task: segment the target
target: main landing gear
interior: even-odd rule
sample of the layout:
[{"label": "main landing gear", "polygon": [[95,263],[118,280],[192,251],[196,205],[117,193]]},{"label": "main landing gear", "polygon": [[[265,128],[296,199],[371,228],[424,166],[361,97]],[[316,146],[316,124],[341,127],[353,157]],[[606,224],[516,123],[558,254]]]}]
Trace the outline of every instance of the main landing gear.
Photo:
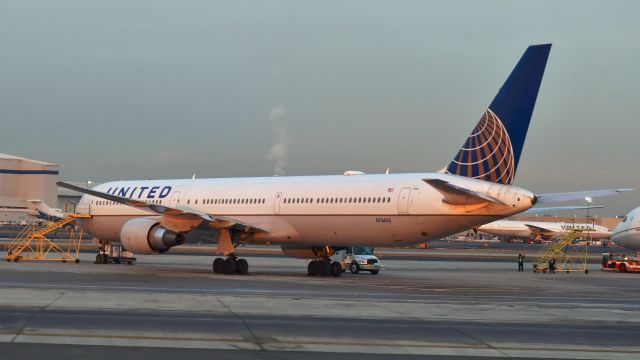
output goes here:
[{"label": "main landing gear", "polygon": [[226,259],[220,258],[216,258],[213,262],[213,272],[217,274],[238,274],[243,275],[248,273],[249,263],[244,259],[238,259],[234,254],[230,254]]},{"label": "main landing gear", "polygon": [[231,238],[231,233],[229,229],[221,229],[219,237],[218,237],[216,253],[220,254],[224,254],[226,258],[216,258],[212,263],[213,272],[217,274],[238,274],[243,275],[248,273],[249,266],[247,261],[244,259],[239,259],[234,253],[235,247]]},{"label": "main landing gear", "polygon": [[343,271],[342,265],[336,261],[332,261],[328,259],[321,259],[311,260],[308,264],[308,276],[315,276],[328,277],[326,276],[338,277],[342,275]]}]

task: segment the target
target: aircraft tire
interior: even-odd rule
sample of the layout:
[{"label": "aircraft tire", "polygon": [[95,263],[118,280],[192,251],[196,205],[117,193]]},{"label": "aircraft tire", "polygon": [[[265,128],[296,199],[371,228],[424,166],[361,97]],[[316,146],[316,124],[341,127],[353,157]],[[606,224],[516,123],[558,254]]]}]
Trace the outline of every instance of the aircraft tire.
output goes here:
[{"label": "aircraft tire", "polygon": [[98,264],[102,264],[103,262],[103,254],[100,254],[100,253],[96,255],[96,258],[95,263]]},{"label": "aircraft tire", "polygon": [[249,265],[246,259],[239,259],[237,260],[236,261],[236,272],[241,275],[244,275],[248,273]]},{"label": "aircraft tire", "polygon": [[212,266],[213,272],[217,274],[222,273],[224,261],[224,259],[220,258],[216,258],[213,262]]},{"label": "aircraft tire", "polygon": [[319,272],[319,267],[318,262],[317,260],[313,260],[308,263],[308,276],[318,276]]},{"label": "aircraft tire", "polygon": [[236,261],[234,258],[230,257],[226,259],[225,258],[223,265],[223,269],[225,274],[235,274],[236,272]]},{"label": "aircraft tire", "polygon": [[318,274],[322,277],[326,277],[331,275],[331,265],[329,261],[322,260],[318,260],[318,264],[319,264],[318,268],[319,270]]},{"label": "aircraft tire", "polygon": [[330,265],[330,272],[331,276],[335,277],[339,277],[342,275],[343,271],[343,269],[341,263],[337,261],[333,261]]}]

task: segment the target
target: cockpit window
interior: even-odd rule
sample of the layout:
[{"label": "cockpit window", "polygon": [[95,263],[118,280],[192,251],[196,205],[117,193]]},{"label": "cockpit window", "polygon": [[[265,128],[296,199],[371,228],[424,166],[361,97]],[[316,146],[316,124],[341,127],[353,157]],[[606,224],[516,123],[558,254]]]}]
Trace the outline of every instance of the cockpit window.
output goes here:
[{"label": "cockpit window", "polygon": [[627,216],[625,216],[622,220],[621,222],[626,222],[627,218]]}]

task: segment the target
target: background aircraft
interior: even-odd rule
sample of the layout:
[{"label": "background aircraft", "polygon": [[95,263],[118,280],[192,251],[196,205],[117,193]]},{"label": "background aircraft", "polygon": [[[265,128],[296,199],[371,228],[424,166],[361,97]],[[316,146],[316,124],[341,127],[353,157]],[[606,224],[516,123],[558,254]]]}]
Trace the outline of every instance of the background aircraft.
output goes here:
[{"label": "background aircraft", "polygon": [[640,250],[640,206],[627,214],[620,223],[616,226],[612,232],[611,240],[615,242],[617,245],[634,250]]},{"label": "background aircraft", "polygon": [[530,239],[547,240],[552,238],[562,232],[576,230],[584,232],[584,238],[590,238],[596,240],[608,239],[611,235],[611,230],[603,226],[583,223],[551,222],[500,220],[474,228],[479,232],[508,237]]}]

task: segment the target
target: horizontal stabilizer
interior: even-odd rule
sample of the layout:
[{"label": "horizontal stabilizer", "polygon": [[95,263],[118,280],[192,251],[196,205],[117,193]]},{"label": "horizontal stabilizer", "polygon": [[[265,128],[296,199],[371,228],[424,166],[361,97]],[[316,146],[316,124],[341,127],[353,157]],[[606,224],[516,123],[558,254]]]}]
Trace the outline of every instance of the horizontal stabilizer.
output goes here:
[{"label": "horizontal stabilizer", "polygon": [[624,188],[622,189],[614,189],[594,190],[574,192],[559,193],[555,193],[543,194],[537,195],[537,204],[541,204],[559,202],[579,200],[585,200],[586,198],[601,197],[615,195],[619,194],[623,192],[631,191],[636,190],[631,188]]},{"label": "horizontal stabilizer", "polygon": [[446,181],[439,179],[422,179],[428,184],[435,188],[438,191],[446,197],[442,201],[451,205],[473,205],[485,203],[493,203],[501,205],[506,205],[505,203],[491,196],[454,185]]},{"label": "horizontal stabilizer", "polygon": [[590,206],[583,205],[579,206],[562,206],[552,207],[536,208],[532,208],[525,211],[521,214],[531,214],[550,213],[562,211],[578,210],[587,209],[597,209],[604,208],[604,206]]}]

